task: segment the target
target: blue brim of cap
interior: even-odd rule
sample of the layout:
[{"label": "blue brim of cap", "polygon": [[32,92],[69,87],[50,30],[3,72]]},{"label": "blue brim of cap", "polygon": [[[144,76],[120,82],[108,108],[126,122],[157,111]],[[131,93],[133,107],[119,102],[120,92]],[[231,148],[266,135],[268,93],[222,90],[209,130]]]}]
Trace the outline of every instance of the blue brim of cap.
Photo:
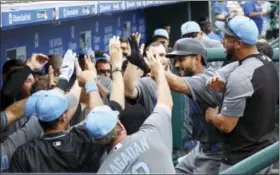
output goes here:
[{"label": "blue brim of cap", "polygon": [[184,56],[193,55],[193,53],[191,52],[178,51],[174,51],[172,52],[167,54],[166,57],[169,58],[173,58],[177,56]]},{"label": "blue brim of cap", "polygon": [[221,21],[216,21],[215,24],[217,28],[226,34],[231,36],[235,36],[231,31],[227,30],[225,26],[225,22]]}]

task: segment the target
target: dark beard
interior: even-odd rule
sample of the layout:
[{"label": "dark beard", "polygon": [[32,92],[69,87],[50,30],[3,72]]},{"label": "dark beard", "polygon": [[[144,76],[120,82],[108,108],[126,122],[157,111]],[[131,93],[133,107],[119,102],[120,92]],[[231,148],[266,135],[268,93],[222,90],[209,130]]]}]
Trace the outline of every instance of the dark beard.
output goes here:
[{"label": "dark beard", "polygon": [[194,74],[194,72],[193,71],[189,69],[185,69],[184,72],[184,76],[193,76]]}]

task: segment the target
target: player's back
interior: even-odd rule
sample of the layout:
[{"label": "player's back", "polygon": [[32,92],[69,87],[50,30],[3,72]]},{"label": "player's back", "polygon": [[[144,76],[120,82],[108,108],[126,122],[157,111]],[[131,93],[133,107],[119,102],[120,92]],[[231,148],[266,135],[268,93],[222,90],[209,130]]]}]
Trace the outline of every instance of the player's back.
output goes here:
[{"label": "player's back", "polygon": [[168,147],[164,143],[162,139],[160,134],[155,130],[142,130],[132,135],[127,137],[114,147],[106,158],[98,172],[98,173],[103,174],[120,174],[118,173],[127,174],[152,174],[156,173],[163,174],[175,174],[175,171],[172,160],[172,154]]}]

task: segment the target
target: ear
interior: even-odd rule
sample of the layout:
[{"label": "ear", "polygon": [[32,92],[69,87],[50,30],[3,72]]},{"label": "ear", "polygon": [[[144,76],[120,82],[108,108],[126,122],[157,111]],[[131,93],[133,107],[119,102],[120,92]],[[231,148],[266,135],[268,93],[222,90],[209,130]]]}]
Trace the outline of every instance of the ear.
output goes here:
[{"label": "ear", "polygon": [[201,64],[200,63],[202,64],[202,60],[201,62],[202,57],[200,55],[196,55],[195,58],[197,64]]},{"label": "ear", "polygon": [[65,114],[64,112],[60,118],[60,122],[62,123],[69,122],[67,116],[66,111]]},{"label": "ear", "polygon": [[239,48],[243,47],[243,42],[240,40],[239,40],[235,42],[235,49],[241,49]]},{"label": "ear", "polygon": [[123,124],[119,121],[117,122],[119,123],[117,123],[121,129],[122,131],[126,129],[125,128]]},{"label": "ear", "polygon": [[202,31],[198,33],[197,38],[197,39],[202,40],[203,38],[203,32]]}]

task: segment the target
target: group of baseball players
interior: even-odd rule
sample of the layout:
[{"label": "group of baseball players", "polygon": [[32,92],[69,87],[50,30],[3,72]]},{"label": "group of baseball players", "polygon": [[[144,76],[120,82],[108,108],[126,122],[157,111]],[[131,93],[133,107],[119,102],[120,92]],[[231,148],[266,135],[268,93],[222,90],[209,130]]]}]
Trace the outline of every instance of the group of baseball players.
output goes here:
[{"label": "group of baseball players", "polygon": [[[24,63],[13,61],[7,62],[3,68],[3,86],[1,90],[1,115],[0,122],[1,160],[0,167],[2,172],[41,172],[119,174],[127,173],[132,174],[217,174],[243,160],[277,141],[279,136],[275,123],[275,109],[279,101],[279,76],[270,55],[257,48],[259,34],[257,26],[249,17],[237,16],[223,21],[217,21],[216,25],[224,34],[221,43],[206,37],[196,22],[190,21],[183,24],[181,28],[182,38],[178,39],[171,50],[169,47],[169,32],[163,28],[155,30],[152,42],[145,46],[139,43],[140,34],[136,33],[125,39],[114,36],[109,41],[109,54],[97,62],[90,49],[78,56],[72,50],[68,50],[62,58],[35,53]],[[187,154],[182,156],[175,166],[173,162],[172,119],[180,116],[171,115],[174,108],[171,90],[181,94],[185,99],[183,132]],[[207,61],[207,48],[225,48],[228,63],[219,69],[212,68]],[[272,166],[263,169],[260,173],[268,174]],[[45,72],[39,72],[44,66]]]}]

